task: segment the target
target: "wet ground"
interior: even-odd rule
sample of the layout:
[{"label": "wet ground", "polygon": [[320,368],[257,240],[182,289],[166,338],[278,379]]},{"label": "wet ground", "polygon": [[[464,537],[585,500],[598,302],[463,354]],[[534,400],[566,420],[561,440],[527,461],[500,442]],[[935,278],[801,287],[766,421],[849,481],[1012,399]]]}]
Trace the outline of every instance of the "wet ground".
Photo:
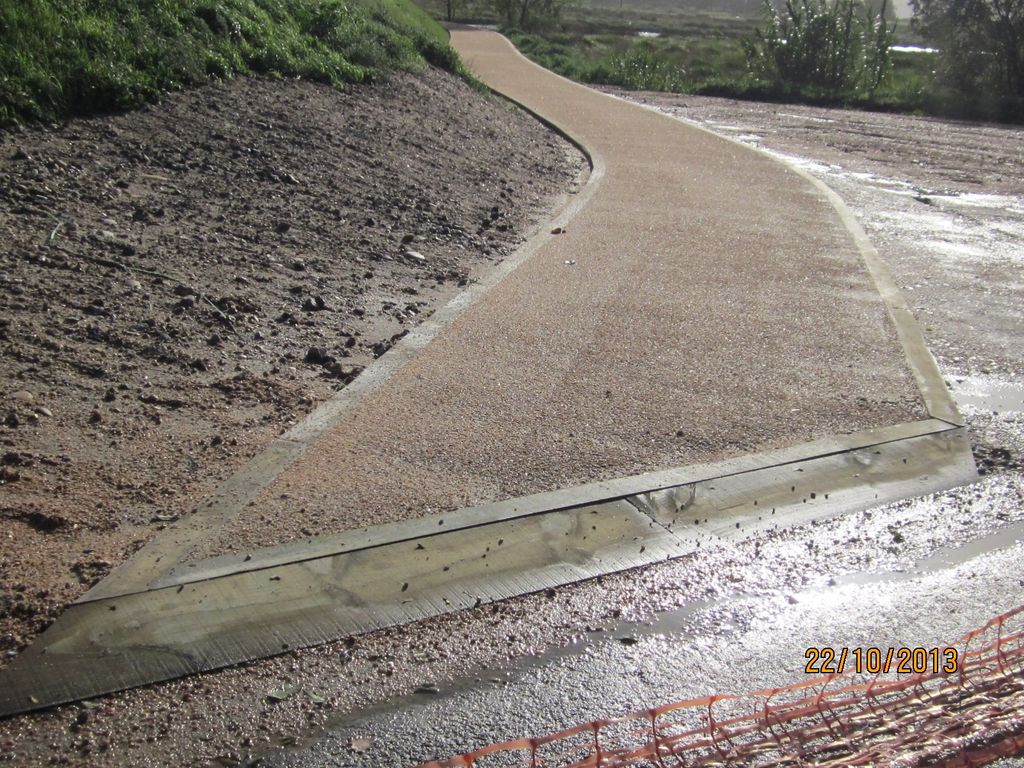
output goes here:
[{"label": "wet ground", "polygon": [[[1018,462],[1024,448],[1020,397],[1021,288],[1019,267],[1024,142],[1019,131],[898,117],[684,98],[688,117],[719,123],[721,133],[759,135],[759,145],[810,163],[851,204],[908,297],[961,404],[987,475],[977,485],[801,528],[772,532],[679,561],[497,604],[239,667],[0,723],[0,756],[16,764],[168,765],[243,764],[256,756],[268,764],[393,765],[452,754],[505,737],[535,734],[604,714],[627,712],[697,691],[744,692],[767,682],[799,679],[807,645],[941,644],[1024,600],[1021,570],[1024,485]],[[973,193],[999,195],[1001,204],[963,214],[947,199]],[[918,187],[940,200],[938,206],[915,200]],[[914,212],[938,213],[940,218],[908,219]],[[921,142],[906,149],[916,129]]]},{"label": "wet ground", "polygon": [[[451,682],[381,704],[369,712],[339,718],[296,750],[268,760],[271,765],[400,765],[457,754],[496,741],[544,733],[678,699],[714,693],[738,693],[800,680],[808,646],[941,646],[999,613],[1024,603],[1024,513],[1024,388],[1021,256],[1024,251],[1024,145],[1021,130],[902,117],[796,107],[768,107],[714,99],[668,97],[665,108],[714,131],[763,148],[820,176],[850,204],[907,296],[967,421],[982,479],[976,485],[868,511],[825,523],[775,533],[675,563],[573,589],[605,602],[605,620],[579,623],[575,643],[504,664],[482,667]],[[616,617],[640,614],[648,621],[624,624]],[[658,603],[669,609],[649,615]]]}]

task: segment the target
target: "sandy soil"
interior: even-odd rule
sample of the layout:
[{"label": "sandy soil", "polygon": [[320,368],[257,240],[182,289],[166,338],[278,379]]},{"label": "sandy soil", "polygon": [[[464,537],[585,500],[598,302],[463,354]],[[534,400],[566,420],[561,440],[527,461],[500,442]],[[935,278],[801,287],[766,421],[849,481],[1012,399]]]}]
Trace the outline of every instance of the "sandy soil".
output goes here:
[{"label": "sandy soil", "polygon": [[243,79],[182,94],[136,113],[0,134],[0,395],[0,649],[8,660],[73,600],[172,521],[190,510],[249,457],[346,383],[409,329],[513,248],[552,195],[566,191],[583,162],[577,152],[522,113],[440,72],[430,71],[343,93],[310,83]]}]

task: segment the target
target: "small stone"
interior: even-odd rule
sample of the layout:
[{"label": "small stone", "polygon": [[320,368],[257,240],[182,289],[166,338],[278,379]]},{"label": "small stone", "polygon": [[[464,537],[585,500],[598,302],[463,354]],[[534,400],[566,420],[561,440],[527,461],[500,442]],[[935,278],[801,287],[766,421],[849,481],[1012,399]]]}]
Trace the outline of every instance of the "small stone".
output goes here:
[{"label": "small stone", "polygon": [[291,228],[291,224],[288,222],[282,221],[277,223],[275,227],[275,231],[280,234],[284,234],[288,232]]},{"label": "small stone", "polygon": [[327,309],[326,303],[322,297],[318,295],[319,296],[308,297],[304,302],[301,310],[309,312],[322,311]]},{"label": "small stone", "polygon": [[30,405],[34,399],[34,395],[30,392],[26,390],[19,390],[12,393],[11,398],[14,402],[20,405]]},{"label": "small stone", "polygon": [[551,234],[554,235],[559,235],[565,233],[565,229],[561,227],[556,227],[551,230]]},{"label": "small stone", "polygon": [[218,334],[213,334],[208,338],[207,343],[210,346],[219,346],[222,342],[222,337]]},{"label": "small stone", "polygon": [[23,161],[32,159],[30,156],[25,150],[18,148],[11,157],[12,160]]},{"label": "small stone", "polygon": [[291,263],[291,268],[296,271],[305,271],[306,267],[305,263],[300,260],[296,260]]},{"label": "small stone", "polygon": [[422,262],[426,261],[426,257],[421,253],[413,250],[409,250],[404,253],[405,258],[415,261]]},{"label": "small stone", "polygon": [[373,743],[372,739],[364,737],[357,737],[350,740],[349,746],[352,751],[356,753],[365,753],[372,747]]},{"label": "small stone", "polygon": [[196,303],[196,299],[195,296],[187,295],[189,296],[183,296],[178,303],[178,306],[186,309],[194,307]]},{"label": "small stone", "polygon": [[36,413],[40,415],[48,418],[52,418],[53,414],[49,408],[43,406],[39,406],[35,408]]},{"label": "small stone", "polygon": [[5,425],[10,428],[18,428],[21,422],[17,415],[13,410],[6,415],[4,422]]},{"label": "small stone", "polygon": [[183,297],[188,296],[193,296],[197,293],[192,287],[184,285],[179,285],[174,288],[175,295]]},{"label": "small stone", "polygon": [[93,410],[90,415],[88,419],[88,423],[94,425],[98,424],[103,422],[103,417],[101,413],[97,410]]},{"label": "small stone", "polygon": [[428,694],[435,695],[439,693],[439,689],[437,685],[432,683],[427,683],[417,687],[415,690],[415,694]]},{"label": "small stone", "polygon": [[127,282],[128,288],[132,290],[142,290],[142,284],[137,280],[133,279]]},{"label": "small stone", "polygon": [[334,362],[334,358],[328,353],[325,347],[317,346],[312,346],[307,352],[305,356],[305,362],[316,365],[327,365]]},{"label": "small stone", "polygon": [[108,403],[113,402],[118,398],[115,391],[111,386],[106,392],[103,397],[103,401]]}]

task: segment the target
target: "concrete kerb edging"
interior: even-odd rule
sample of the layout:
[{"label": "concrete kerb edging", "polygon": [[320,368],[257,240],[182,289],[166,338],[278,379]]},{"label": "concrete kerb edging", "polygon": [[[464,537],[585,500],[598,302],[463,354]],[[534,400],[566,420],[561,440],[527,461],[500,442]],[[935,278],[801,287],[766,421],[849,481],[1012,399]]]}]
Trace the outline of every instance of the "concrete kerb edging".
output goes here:
[{"label": "concrete kerb edging", "polygon": [[355,379],[282,435],[271,441],[266,448],[230,477],[203,503],[197,512],[180,522],[172,524],[131,559],[115,570],[75,602],[82,603],[138,592],[165,575],[185,555],[201,533],[240,514],[248,503],[298,459],[317,438],[334,427],[367,396],[384,384],[433,339],[532,255],[553,236],[551,230],[568,224],[593,196],[600,185],[606,168],[602,157],[593,153],[570,132],[493,89],[491,93],[518,107],[569,142],[584,156],[590,169],[582,188],[549,217],[532,227],[526,239],[517,249],[394,344],[387,352],[364,369]]},{"label": "concrete kerb edging", "polygon": [[752,146],[732,136],[718,133],[695,121],[669,114],[655,106],[636,102],[614,94],[602,92],[607,96],[653,112],[665,119],[682,122],[691,127],[783,165],[810,183],[827,199],[853,240],[894,324],[902,348],[929,415],[958,427],[964,427],[965,423],[930,351],[918,324],[903,295],[895,283],[890,267],[881,257],[862,226],[841,196],[823,181],[804,169],[760,147]]}]

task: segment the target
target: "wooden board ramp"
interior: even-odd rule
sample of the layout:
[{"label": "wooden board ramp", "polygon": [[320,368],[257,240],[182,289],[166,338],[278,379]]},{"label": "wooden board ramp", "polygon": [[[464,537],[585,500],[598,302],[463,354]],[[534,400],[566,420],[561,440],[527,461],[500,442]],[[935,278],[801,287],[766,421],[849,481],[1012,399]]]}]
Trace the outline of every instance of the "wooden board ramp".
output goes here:
[{"label": "wooden board ramp", "polygon": [[0,717],[219,668],[670,559],[769,529],[795,525],[970,482],[977,476],[964,430],[936,419],[803,445],[804,453],[791,448],[719,463],[655,473],[494,504],[430,518],[192,564],[180,564],[151,589],[79,602],[70,608],[34,644],[0,672]]}]

